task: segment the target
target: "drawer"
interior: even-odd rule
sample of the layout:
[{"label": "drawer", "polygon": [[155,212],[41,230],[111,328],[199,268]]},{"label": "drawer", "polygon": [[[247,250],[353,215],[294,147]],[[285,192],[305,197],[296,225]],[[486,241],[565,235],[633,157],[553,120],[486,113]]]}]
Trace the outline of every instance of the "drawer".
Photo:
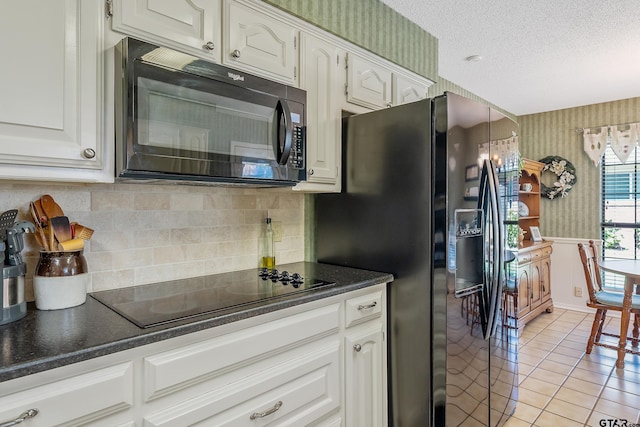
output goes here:
[{"label": "drawer", "polygon": [[531,252],[531,256],[533,261],[535,261],[539,260],[542,256],[542,250],[540,249],[532,251]]},{"label": "drawer", "polygon": [[33,427],[41,426],[46,427],[70,423],[77,424],[90,423],[114,413],[133,407],[133,366],[130,362],[61,380],[19,392],[0,398],[0,424],[16,419],[20,414],[30,409],[38,409],[39,413],[33,418],[24,421],[26,426]]},{"label": "drawer", "polygon": [[345,308],[346,312],[345,316],[346,320],[346,328],[366,321],[381,316],[382,312],[382,290],[377,290],[362,296],[352,298],[347,300]]},{"label": "drawer", "polygon": [[338,332],[340,319],[339,312],[340,303],[331,305],[269,322],[198,343],[171,350],[144,358],[143,398],[147,401],[210,379],[230,370],[240,368],[306,343]]},{"label": "drawer", "polygon": [[522,254],[518,254],[518,264],[520,265],[525,264],[531,262],[532,258],[532,256],[530,252],[529,252]]},{"label": "drawer", "polygon": [[226,383],[220,387],[176,405],[149,415],[144,418],[144,426],[165,427],[200,425],[211,425],[217,427],[263,425],[295,426],[308,425],[338,409],[340,405],[340,343],[335,341],[326,346],[298,357],[279,357],[275,359],[283,362],[234,382]]}]

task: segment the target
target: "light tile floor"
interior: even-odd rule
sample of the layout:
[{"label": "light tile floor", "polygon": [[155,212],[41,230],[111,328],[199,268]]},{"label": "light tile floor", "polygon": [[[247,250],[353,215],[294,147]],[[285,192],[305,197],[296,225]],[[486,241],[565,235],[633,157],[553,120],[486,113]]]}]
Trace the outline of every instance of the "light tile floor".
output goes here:
[{"label": "light tile floor", "polygon": [[[554,313],[544,313],[526,325],[519,340],[519,400],[515,414],[506,422],[505,427],[570,427],[574,426],[607,427],[640,424],[640,356],[626,354],[624,369],[615,369],[616,351],[596,346],[589,356],[585,351],[593,319],[593,314],[555,308]],[[619,331],[619,318],[609,317],[605,331]],[[616,339],[610,338],[614,344]]]}]

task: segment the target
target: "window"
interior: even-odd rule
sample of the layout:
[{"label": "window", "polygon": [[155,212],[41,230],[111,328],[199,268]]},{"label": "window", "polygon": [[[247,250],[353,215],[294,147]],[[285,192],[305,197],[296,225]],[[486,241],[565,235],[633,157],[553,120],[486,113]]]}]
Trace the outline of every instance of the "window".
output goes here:
[{"label": "window", "polygon": [[[640,148],[637,144],[626,163],[622,164],[609,145],[604,155],[601,171],[602,202],[601,221],[601,237],[603,241],[603,249],[602,254],[604,259],[640,259]],[[625,278],[605,272],[605,283],[615,288],[623,288]]]}]

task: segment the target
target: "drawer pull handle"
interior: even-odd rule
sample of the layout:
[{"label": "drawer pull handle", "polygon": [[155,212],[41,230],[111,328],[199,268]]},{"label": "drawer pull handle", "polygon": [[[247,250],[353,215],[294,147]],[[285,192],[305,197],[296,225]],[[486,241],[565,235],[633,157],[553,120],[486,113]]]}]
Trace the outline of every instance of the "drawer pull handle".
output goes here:
[{"label": "drawer pull handle", "polygon": [[360,352],[362,348],[360,344],[355,344],[353,347],[353,348],[356,352]]},{"label": "drawer pull handle", "polygon": [[251,421],[259,418],[263,418],[274,413],[282,407],[283,403],[282,401],[279,401],[275,403],[275,404],[272,408],[267,410],[263,412],[254,412],[250,417]]},{"label": "drawer pull handle", "polygon": [[215,48],[215,44],[213,42],[209,41],[203,45],[203,49],[210,51],[213,51]]},{"label": "drawer pull handle", "polygon": [[363,310],[365,310],[373,308],[377,306],[377,302],[375,301],[371,303],[366,305],[359,305],[357,309],[360,311]]},{"label": "drawer pull handle", "polygon": [[28,419],[34,417],[39,414],[39,410],[34,408],[35,409],[30,409],[26,411],[19,415],[20,416],[12,421],[11,421],[0,423],[0,427],[10,427],[19,424]]}]

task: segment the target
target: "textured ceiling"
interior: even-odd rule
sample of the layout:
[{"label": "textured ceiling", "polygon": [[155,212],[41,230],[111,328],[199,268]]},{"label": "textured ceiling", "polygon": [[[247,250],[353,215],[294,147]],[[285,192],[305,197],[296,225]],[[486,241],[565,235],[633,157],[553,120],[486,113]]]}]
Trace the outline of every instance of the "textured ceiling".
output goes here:
[{"label": "textured ceiling", "polygon": [[[381,0],[386,4],[439,39],[439,75],[517,116],[640,96],[640,0],[539,0],[526,2],[519,0]],[[481,55],[483,59],[478,62],[464,61],[469,55]]]}]

